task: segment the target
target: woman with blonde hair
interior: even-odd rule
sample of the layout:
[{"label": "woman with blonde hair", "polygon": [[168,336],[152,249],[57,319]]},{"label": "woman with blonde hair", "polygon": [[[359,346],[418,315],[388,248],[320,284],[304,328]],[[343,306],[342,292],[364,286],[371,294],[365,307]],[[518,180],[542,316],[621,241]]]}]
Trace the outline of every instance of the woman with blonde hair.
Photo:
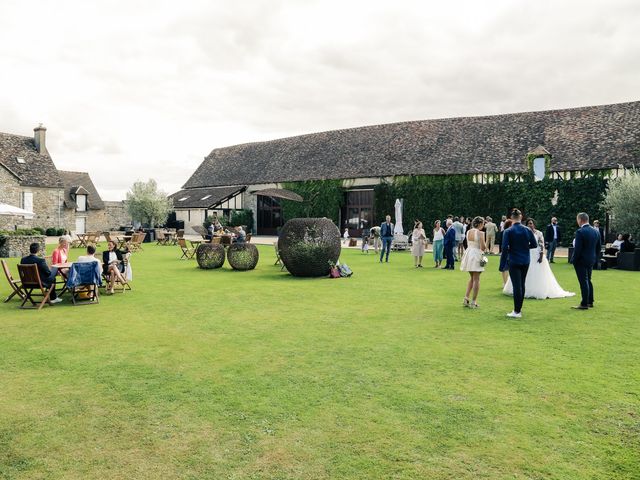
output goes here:
[{"label": "woman with blonde hair", "polygon": [[60,264],[67,263],[68,259],[69,243],[68,236],[64,235],[59,238],[58,245],[52,254],[52,264]]},{"label": "woman with blonde hair", "polygon": [[[483,254],[486,248],[484,234],[481,230],[484,224],[484,219],[479,216],[474,218],[471,224],[471,228],[467,231],[466,236],[468,248],[464,252],[461,262],[460,270],[468,272],[469,276],[466,292],[462,305],[473,309],[478,307],[477,300],[480,284],[480,275],[484,270],[485,260]],[[470,300],[470,294],[472,294],[472,298]]]}]

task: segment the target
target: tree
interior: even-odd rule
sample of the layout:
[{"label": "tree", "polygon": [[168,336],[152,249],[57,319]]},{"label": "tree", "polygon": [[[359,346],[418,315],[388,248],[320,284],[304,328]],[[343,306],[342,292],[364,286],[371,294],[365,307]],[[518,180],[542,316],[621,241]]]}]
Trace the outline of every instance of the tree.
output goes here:
[{"label": "tree", "polygon": [[637,212],[640,212],[640,171],[635,169],[625,170],[625,175],[617,178],[610,181],[607,189],[603,203],[603,207],[611,214],[611,222],[614,229],[620,233],[630,233],[636,239],[640,238],[640,217]]},{"label": "tree", "polygon": [[173,208],[171,201],[164,192],[158,190],[156,181],[153,178],[146,182],[140,181],[135,182],[126,196],[126,206],[129,213],[134,220],[138,220],[143,224],[152,227],[165,222]]}]

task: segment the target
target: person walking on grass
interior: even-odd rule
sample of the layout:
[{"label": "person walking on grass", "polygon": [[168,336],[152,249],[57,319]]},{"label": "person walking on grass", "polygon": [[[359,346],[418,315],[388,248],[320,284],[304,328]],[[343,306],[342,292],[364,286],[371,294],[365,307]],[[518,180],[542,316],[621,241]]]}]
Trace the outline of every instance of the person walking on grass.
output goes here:
[{"label": "person walking on grass", "polygon": [[[483,218],[478,216],[472,220],[471,228],[467,231],[466,236],[468,248],[464,251],[460,265],[460,270],[465,271],[469,273],[469,279],[465,295],[463,302],[463,306],[471,308],[478,308],[477,299],[480,286],[480,274],[484,271],[483,254],[486,248],[484,232],[481,230],[484,224]],[[469,297],[472,293],[472,298]]]},{"label": "person walking on grass", "polygon": [[392,240],[393,240],[393,234],[394,226],[391,222],[391,216],[386,214],[385,220],[380,227],[380,234],[382,242],[382,246],[379,260],[381,264],[386,251],[386,261],[388,264]]},{"label": "person walking on grass", "polygon": [[502,250],[500,264],[500,271],[502,272],[508,269],[513,288],[514,310],[506,315],[511,318],[522,318],[521,312],[525,293],[525,283],[530,261],[530,249],[537,248],[537,242],[531,230],[521,224],[522,218],[522,214],[519,209],[514,209],[511,214],[512,226],[504,231],[502,243]]},{"label": "person walking on grass", "polygon": [[414,264],[416,268],[423,268],[422,261],[424,255],[426,242],[426,235],[421,221],[417,220],[415,224],[414,229],[412,233],[412,254],[414,257]]}]

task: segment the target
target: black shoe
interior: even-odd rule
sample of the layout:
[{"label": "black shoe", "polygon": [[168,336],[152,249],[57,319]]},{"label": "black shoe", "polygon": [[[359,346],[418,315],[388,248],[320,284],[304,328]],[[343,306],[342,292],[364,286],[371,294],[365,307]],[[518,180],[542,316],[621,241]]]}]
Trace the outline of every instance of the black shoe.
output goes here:
[{"label": "black shoe", "polygon": [[552,260],[550,260],[549,263],[556,263]]},{"label": "black shoe", "polygon": [[594,304],[593,303],[589,303],[591,304],[588,304],[588,308],[594,308]]},{"label": "black shoe", "polygon": [[576,305],[578,306],[573,306],[572,309],[581,310],[588,310],[589,307],[588,306],[580,305]]}]

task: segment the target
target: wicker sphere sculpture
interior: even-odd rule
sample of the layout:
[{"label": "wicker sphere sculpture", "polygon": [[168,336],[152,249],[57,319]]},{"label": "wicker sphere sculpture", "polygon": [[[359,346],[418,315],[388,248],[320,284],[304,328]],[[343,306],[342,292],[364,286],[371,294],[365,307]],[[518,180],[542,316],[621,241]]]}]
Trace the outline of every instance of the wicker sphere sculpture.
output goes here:
[{"label": "wicker sphere sculpture", "polygon": [[289,220],[282,228],[278,242],[278,248],[282,261],[289,272],[294,276],[311,277],[328,276],[330,269],[329,262],[337,262],[341,252],[340,232],[334,223],[326,218],[299,218]]},{"label": "wicker sphere sculpture", "polygon": [[215,269],[223,266],[225,259],[225,249],[221,244],[201,243],[196,250],[196,259],[199,267],[203,269]]},{"label": "wicker sphere sculpture", "polygon": [[227,248],[227,258],[229,263],[234,270],[239,270],[243,271],[255,269],[259,259],[259,253],[257,248],[255,245],[248,243],[234,243]]}]

